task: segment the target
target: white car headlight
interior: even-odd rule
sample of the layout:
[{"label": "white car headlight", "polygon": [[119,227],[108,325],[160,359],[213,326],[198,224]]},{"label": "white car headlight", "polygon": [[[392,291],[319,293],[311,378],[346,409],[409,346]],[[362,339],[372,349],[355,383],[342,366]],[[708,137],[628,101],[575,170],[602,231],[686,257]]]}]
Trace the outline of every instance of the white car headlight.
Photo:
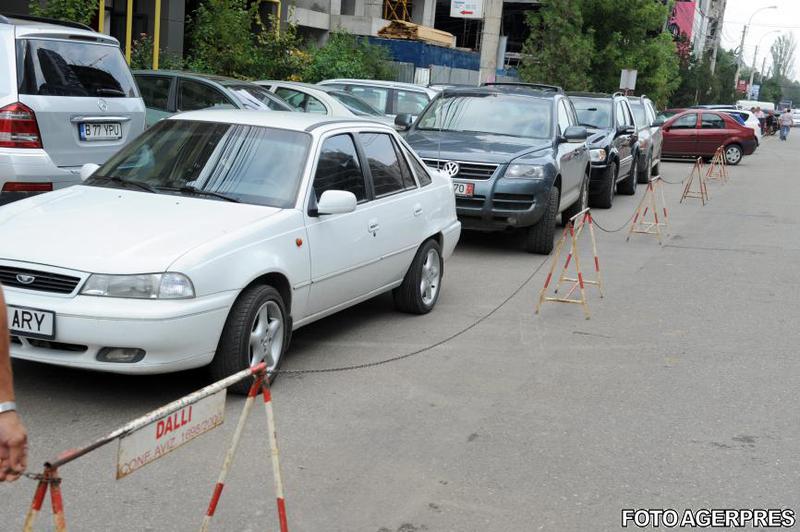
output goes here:
[{"label": "white car headlight", "polygon": [[193,286],[188,276],[178,273],[117,275],[93,274],[89,277],[81,291],[83,295],[124,298],[149,299],[183,299],[196,297]]},{"label": "white car headlight", "polygon": [[605,162],[606,158],[606,151],[603,149],[590,149],[590,162]]},{"label": "white car headlight", "polygon": [[516,178],[539,179],[544,179],[544,168],[538,165],[518,164],[510,164],[507,168],[504,174],[504,178]]}]

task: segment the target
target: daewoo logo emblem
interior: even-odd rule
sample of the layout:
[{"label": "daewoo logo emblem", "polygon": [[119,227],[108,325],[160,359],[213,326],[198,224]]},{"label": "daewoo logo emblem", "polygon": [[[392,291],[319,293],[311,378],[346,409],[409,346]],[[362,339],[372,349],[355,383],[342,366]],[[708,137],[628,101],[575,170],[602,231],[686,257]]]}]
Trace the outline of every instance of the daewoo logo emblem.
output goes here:
[{"label": "daewoo logo emblem", "polygon": [[16,276],[16,280],[20,283],[24,285],[29,285],[33,283],[36,279],[36,277],[32,275],[24,274],[17,274]]},{"label": "daewoo logo emblem", "polygon": [[98,99],[97,104],[99,109],[104,112],[107,111],[108,106],[106,101],[103,99]]},{"label": "daewoo logo emblem", "polygon": [[447,161],[443,167],[443,171],[447,173],[450,177],[454,177],[458,174],[460,169],[458,163],[453,161]]}]

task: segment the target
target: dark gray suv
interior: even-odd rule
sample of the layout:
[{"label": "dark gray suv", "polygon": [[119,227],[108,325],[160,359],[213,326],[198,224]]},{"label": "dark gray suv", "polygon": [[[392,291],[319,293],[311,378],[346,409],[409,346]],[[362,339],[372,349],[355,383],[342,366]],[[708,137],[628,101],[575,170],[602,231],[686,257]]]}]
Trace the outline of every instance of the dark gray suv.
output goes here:
[{"label": "dark gray suv", "polygon": [[409,115],[397,115],[396,124],[400,129],[407,129],[406,139],[429,166],[446,171],[453,178],[458,216],[464,228],[483,231],[525,230],[525,250],[548,255],[552,249],[555,223],[560,212],[563,222],[587,206],[590,162],[586,145],[587,129],[579,125],[573,105],[559,87],[527,84],[496,84],[477,88],[446,89],[428,105],[413,125]]}]

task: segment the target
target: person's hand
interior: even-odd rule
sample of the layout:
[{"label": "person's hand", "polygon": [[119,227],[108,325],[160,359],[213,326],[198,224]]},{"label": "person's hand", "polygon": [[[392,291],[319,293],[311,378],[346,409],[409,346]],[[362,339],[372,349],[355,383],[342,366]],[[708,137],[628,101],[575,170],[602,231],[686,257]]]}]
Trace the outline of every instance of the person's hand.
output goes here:
[{"label": "person's hand", "polygon": [[15,411],[9,411],[0,413],[0,482],[5,481],[14,481],[24,472],[27,466],[27,433],[18,416]]}]

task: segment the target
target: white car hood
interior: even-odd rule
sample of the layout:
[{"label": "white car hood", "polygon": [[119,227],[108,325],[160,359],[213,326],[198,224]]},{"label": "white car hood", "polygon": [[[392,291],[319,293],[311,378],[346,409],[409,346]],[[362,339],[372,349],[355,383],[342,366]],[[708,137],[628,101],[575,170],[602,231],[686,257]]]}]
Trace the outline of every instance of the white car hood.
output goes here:
[{"label": "white car hood", "polygon": [[193,248],[276,213],[282,209],[200,198],[85,186],[76,186],[6,205],[0,209],[0,259],[20,261],[97,273],[144,273],[165,271],[178,258]]}]

